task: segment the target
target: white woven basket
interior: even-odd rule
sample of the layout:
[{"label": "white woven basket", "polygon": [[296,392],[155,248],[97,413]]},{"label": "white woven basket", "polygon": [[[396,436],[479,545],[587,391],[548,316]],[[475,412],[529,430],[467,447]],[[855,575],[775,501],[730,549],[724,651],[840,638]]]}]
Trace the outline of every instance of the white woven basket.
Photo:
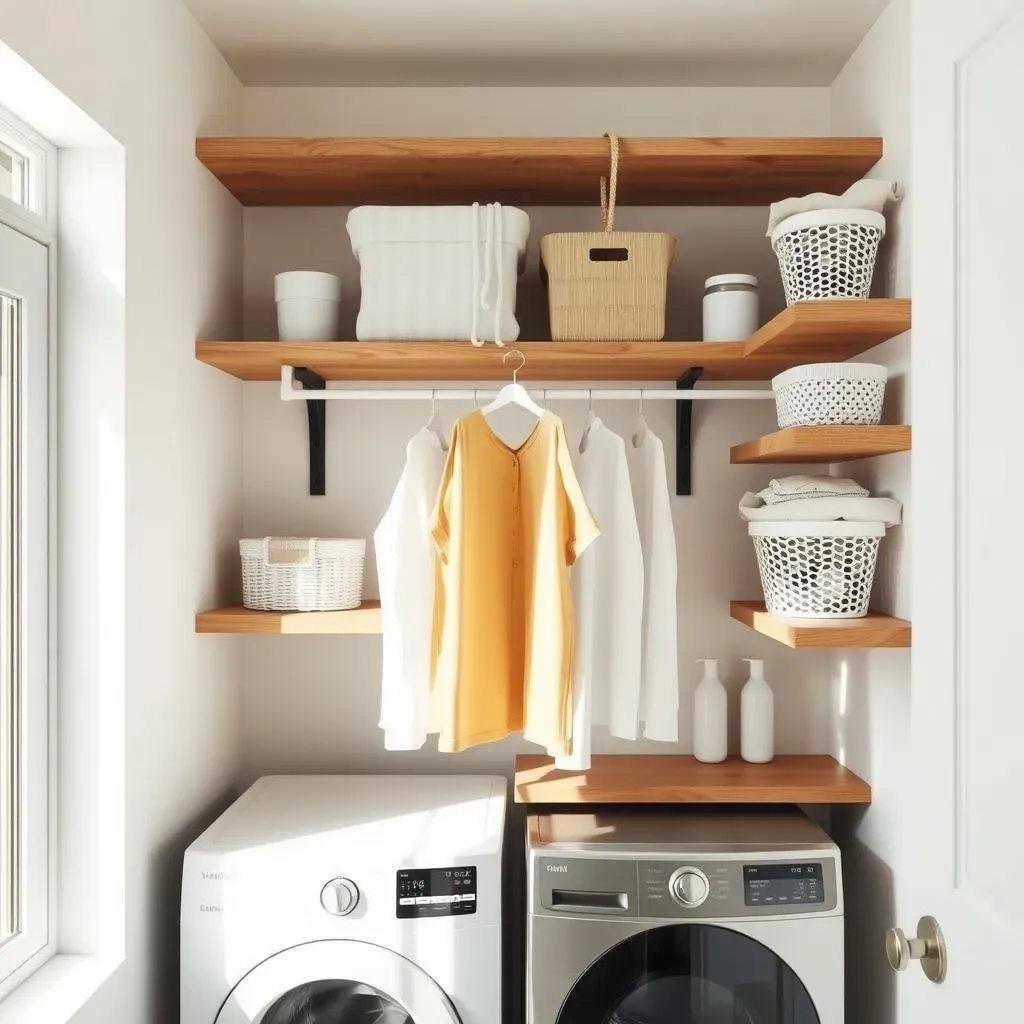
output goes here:
[{"label": "white woven basket", "polygon": [[246,608],[279,611],[330,611],[356,608],[361,603],[366,541],[362,539],[297,538],[266,537],[261,539],[243,539],[239,541],[242,569],[243,603]]},{"label": "white woven basket", "polygon": [[885,535],[885,524],[879,523],[842,522],[760,522],[748,524],[749,533],[753,540],[768,611],[793,618],[824,618],[847,619],[864,617],[868,611],[880,540]]},{"label": "white woven basket", "polygon": [[886,223],[883,215],[870,210],[828,209],[797,214],[782,221],[771,234],[771,242],[779,262],[788,306],[799,301],[836,298],[865,298],[869,296],[879,244],[885,233]]},{"label": "white woven basket", "polygon": [[795,367],[776,376],[772,381],[779,427],[827,425],[876,425],[881,422],[888,371],[884,365],[864,363],[821,363]]}]

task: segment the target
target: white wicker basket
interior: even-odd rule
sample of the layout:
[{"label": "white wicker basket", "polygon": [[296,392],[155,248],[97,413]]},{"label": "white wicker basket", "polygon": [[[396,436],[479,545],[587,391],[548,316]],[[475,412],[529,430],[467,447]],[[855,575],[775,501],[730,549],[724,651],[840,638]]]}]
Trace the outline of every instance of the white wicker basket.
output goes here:
[{"label": "white wicker basket", "polygon": [[827,425],[876,425],[881,422],[888,371],[884,365],[864,363],[821,363],[795,367],[776,376],[771,383],[775,394],[779,427]]},{"label": "white wicker basket", "polygon": [[788,306],[799,301],[838,298],[868,298],[879,244],[885,233],[886,223],[883,215],[870,210],[828,209],[797,214],[782,221],[771,234],[771,242],[779,262]]},{"label": "white wicker basket", "polygon": [[793,618],[824,618],[847,619],[864,617],[868,611],[880,540],[885,535],[885,525],[881,523],[846,522],[759,522],[749,524],[749,533],[753,540],[768,611]]},{"label": "white wicker basket", "polygon": [[251,609],[281,611],[330,611],[354,608],[361,604],[366,541],[361,539],[294,538],[267,537],[260,539],[243,539],[239,541],[242,567],[243,605]]}]

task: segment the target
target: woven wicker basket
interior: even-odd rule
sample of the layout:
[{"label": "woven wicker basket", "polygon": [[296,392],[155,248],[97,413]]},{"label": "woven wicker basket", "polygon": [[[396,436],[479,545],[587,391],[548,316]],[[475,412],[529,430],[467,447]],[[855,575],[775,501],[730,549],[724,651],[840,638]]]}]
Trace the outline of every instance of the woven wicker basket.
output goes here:
[{"label": "woven wicker basket", "polygon": [[265,537],[261,539],[241,539],[239,543],[242,567],[243,605],[251,609],[281,611],[330,611],[356,608],[361,602],[366,541],[361,539]]},{"label": "woven wicker basket", "polygon": [[618,137],[608,132],[611,155],[610,183],[601,178],[602,232],[548,234],[542,237],[540,246],[542,269],[548,288],[551,337],[556,341],[660,340],[664,337],[668,270],[676,249],[676,237],[665,233],[614,232],[619,154]]}]

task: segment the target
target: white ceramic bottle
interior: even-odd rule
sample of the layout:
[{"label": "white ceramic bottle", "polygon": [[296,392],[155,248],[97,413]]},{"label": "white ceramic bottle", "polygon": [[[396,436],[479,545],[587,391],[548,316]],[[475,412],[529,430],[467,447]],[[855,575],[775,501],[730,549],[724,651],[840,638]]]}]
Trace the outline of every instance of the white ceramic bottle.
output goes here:
[{"label": "white ceramic bottle", "polygon": [[708,763],[716,763],[725,760],[727,753],[727,692],[718,677],[717,659],[703,659],[704,675],[695,692],[694,703],[694,723],[693,752],[696,759]]},{"label": "white ceramic bottle", "polygon": [[772,761],[774,754],[774,708],[773,693],[764,676],[764,661],[756,659],[743,659],[750,664],[750,674],[741,694],[741,755],[744,761],[755,763],[766,763]]}]

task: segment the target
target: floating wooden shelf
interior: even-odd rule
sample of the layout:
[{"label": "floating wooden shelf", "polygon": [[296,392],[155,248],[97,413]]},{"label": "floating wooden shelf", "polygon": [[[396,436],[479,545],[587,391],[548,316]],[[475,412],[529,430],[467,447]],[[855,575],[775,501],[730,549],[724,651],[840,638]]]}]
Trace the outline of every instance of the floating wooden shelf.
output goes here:
[{"label": "floating wooden shelf", "polygon": [[557,770],[550,758],[540,755],[521,755],[516,758],[515,802],[527,804],[754,803],[868,804],[871,800],[870,785],[826,755],[783,755],[764,765],[749,764],[733,757],[719,764],[705,764],[688,755],[594,755],[591,768],[586,771]]},{"label": "floating wooden shelf", "polygon": [[[746,342],[611,342],[571,343],[528,341],[514,343],[528,358],[520,376],[527,380],[574,381],[674,381],[694,365],[704,367],[704,380],[766,380],[790,366],[817,361],[842,361],[907,330],[910,324],[910,300],[877,299],[804,303],[786,309]],[[508,379],[508,367],[502,365],[503,351],[491,346],[476,349],[467,342],[358,342],[197,341],[196,358],[243,380],[278,380],[282,364],[307,367],[329,381],[456,381]]]},{"label": "floating wooden shelf", "polygon": [[907,451],[911,449],[911,427],[907,425],[881,425],[877,426],[823,426],[789,427],[732,447],[729,460],[734,464],[761,463],[808,463],[841,462]]},{"label": "floating wooden shelf", "polygon": [[382,630],[379,601],[366,601],[358,608],[345,611],[319,612],[274,612],[251,610],[239,605],[205,611],[196,615],[195,628],[197,633],[262,634],[266,635],[313,634],[380,634]]},{"label": "floating wooden shelf", "polygon": [[745,601],[733,601],[730,609],[732,618],[755,630],[792,648],[906,648],[911,646],[911,622],[872,611],[866,618],[846,620],[832,619],[805,620],[782,617],[768,612],[763,602]]},{"label": "floating wooden shelf", "polygon": [[[600,138],[384,138],[209,137],[196,139],[196,156],[244,205],[464,204],[478,201],[541,205],[597,205],[599,179],[609,168],[608,142]],[[629,205],[762,205],[815,191],[840,193],[863,176],[883,155],[881,138],[708,138],[621,138],[618,203]]]}]

